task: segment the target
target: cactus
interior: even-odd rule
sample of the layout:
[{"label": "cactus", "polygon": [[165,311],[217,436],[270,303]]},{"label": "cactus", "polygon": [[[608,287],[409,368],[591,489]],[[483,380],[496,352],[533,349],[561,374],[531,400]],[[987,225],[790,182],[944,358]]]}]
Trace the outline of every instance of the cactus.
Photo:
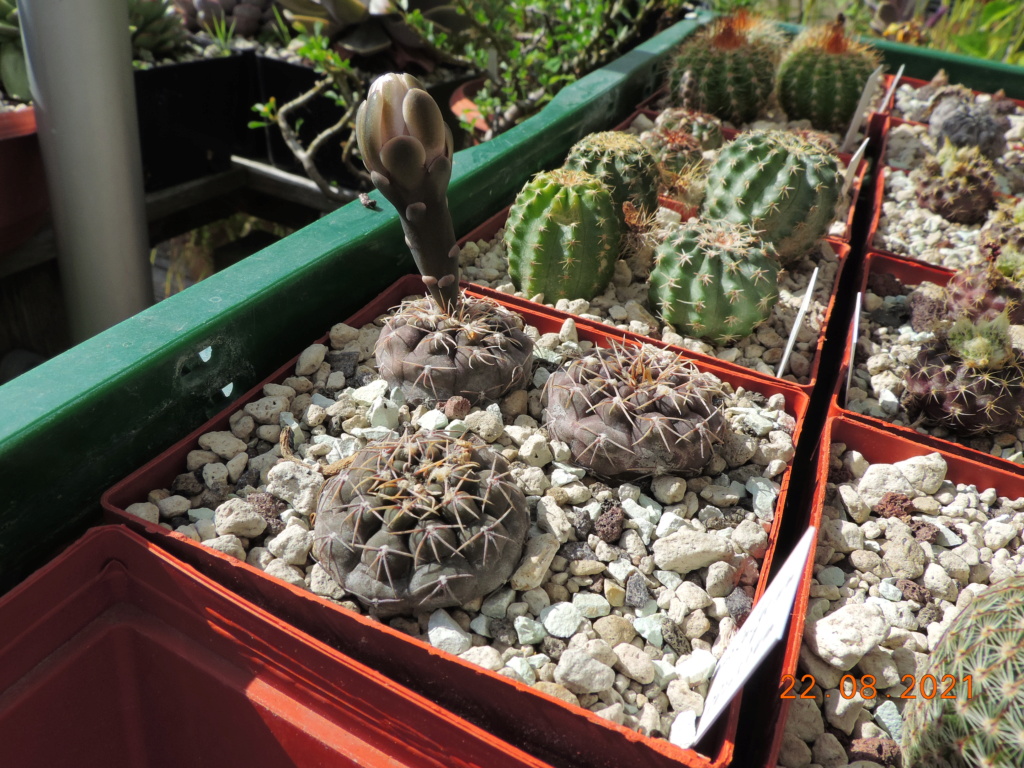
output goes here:
[{"label": "cactus", "polygon": [[851,122],[868,79],[879,63],[880,57],[874,49],[847,36],[842,16],[837,22],[808,28],[798,36],[780,63],[777,78],[778,97],[780,104],[790,119],[808,119],[815,128],[822,131],[845,132]]},{"label": "cactus", "polygon": [[955,147],[947,140],[937,155],[927,157],[910,175],[916,185],[918,202],[922,206],[952,222],[966,224],[974,224],[982,221],[995,203],[996,184],[992,165],[976,147]]},{"label": "cactus", "polygon": [[590,299],[605,290],[612,278],[624,231],[621,211],[617,211],[608,187],[589,173],[562,168],[538,174],[520,191],[511,207],[505,229],[505,240],[509,262],[509,274],[516,288],[531,296],[542,293],[545,301],[552,304],[560,299]]},{"label": "cactus", "polygon": [[212,32],[217,24],[223,24],[225,29],[231,30],[232,34],[241,37],[252,37],[258,34],[267,21],[273,19],[270,0],[250,0],[250,2],[239,2],[235,0],[175,0],[175,4],[187,28],[193,32],[203,29]]},{"label": "cactus", "polygon": [[973,321],[965,317],[957,321],[946,331],[940,331],[937,339],[922,349],[914,362],[908,367],[902,404],[912,419],[920,418],[929,424],[943,426],[960,435],[971,436],[986,433],[1013,431],[1024,422],[1024,356],[1011,345],[1008,329],[1009,322],[1005,314],[990,320]]},{"label": "cactus", "polygon": [[1024,291],[1018,282],[1003,274],[997,264],[987,264],[967,268],[956,272],[950,279],[947,285],[947,312],[951,321],[963,316],[973,319],[983,319],[990,320],[1005,312],[1012,324],[1024,324]]},{"label": "cactus", "polygon": [[745,336],[768,317],[778,298],[778,262],[774,247],[763,243],[748,226],[722,221],[706,221],[672,228],[656,249],[655,264],[650,277],[650,301],[664,320],[682,333],[720,343]]},{"label": "cactus", "polygon": [[604,348],[576,360],[551,375],[544,388],[545,422],[550,437],[568,444],[574,462],[603,477],[616,479],[637,478],[661,474],[698,475],[713,456],[713,445],[723,440],[728,425],[717,404],[721,394],[720,382],[712,376],[700,372],[668,350],[645,346]]},{"label": "cactus", "polygon": [[168,0],[128,0],[129,22],[134,57],[149,60],[172,55],[187,44],[187,34],[181,18],[175,11]]},{"label": "cactus", "polygon": [[1010,120],[1004,115],[995,113],[984,106],[953,99],[945,99],[938,104],[929,117],[929,134],[941,145],[947,140],[956,147],[977,147],[984,156],[990,159],[995,159],[1003,155],[1007,147],[1005,132],[1010,129]]},{"label": "cactus", "polygon": [[621,131],[607,131],[587,135],[570,149],[564,165],[566,169],[584,171],[595,176],[610,188],[616,209],[620,211],[624,202],[630,202],[645,215],[652,213],[657,209],[657,197],[661,177],[657,161],[636,136]]},{"label": "cactus", "polygon": [[824,236],[835,219],[843,181],[838,158],[825,150],[817,142],[810,142],[782,131],[756,131],[742,134],[721,149],[709,171],[702,215],[710,219],[722,219],[750,225],[766,241],[774,245],[784,266],[795,261],[805,254]]},{"label": "cactus", "polygon": [[372,442],[354,455],[346,468],[325,483],[319,496],[313,531],[313,556],[335,581],[380,616],[462,605],[493,591],[506,582],[519,562],[531,518],[523,494],[510,478],[507,460],[477,439],[460,439],[441,431],[409,434],[396,440]]},{"label": "cactus", "polygon": [[925,673],[934,677],[945,690],[953,680],[952,695],[918,696],[907,701],[903,714],[902,746],[903,768],[931,768],[936,765],[957,768],[1016,768],[1024,751],[1024,696],[1021,685],[1024,674],[1024,645],[1021,638],[1024,625],[1024,576],[1017,575],[998,582],[977,594],[954,618],[930,655]]},{"label": "cactus", "polygon": [[446,196],[453,152],[453,137],[434,101],[411,75],[387,74],[373,83],[367,100],[360,105],[355,121],[358,146],[374,184],[397,209],[408,244],[430,297],[404,304],[382,329],[375,350],[382,376],[393,386],[400,386],[409,402],[445,400],[459,394],[476,403],[493,402],[526,380],[525,368],[532,359],[532,341],[524,334],[522,319],[490,301],[462,301],[459,289],[459,253]]},{"label": "cactus", "polygon": [[979,249],[983,256],[992,259],[997,258],[1008,249],[1024,255],[1024,200],[1005,200],[1000,201],[979,232]]},{"label": "cactus", "polygon": [[639,136],[641,143],[649,150],[656,160],[664,177],[670,177],[682,172],[687,168],[697,165],[703,160],[703,151],[700,141],[693,136],[682,132],[656,129],[642,132]]},{"label": "cactus", "polygon": [[699,140],[702,150],[717,149],[723,145],[724,139],[721,120],[713,115],[706,113],[682,107],[665,109],[656,117],[654,125],[655,129],[663,132],[670,131],[688,134]]},{"label": "cactus", "polygon": [[768,103],[774,89],[777,47],[752,32],[747,18],[731,16],[717,20],[682,43],[674,55],[669,72],[669,100],[672,105],[704,111],[737,125],[755,120]]}]

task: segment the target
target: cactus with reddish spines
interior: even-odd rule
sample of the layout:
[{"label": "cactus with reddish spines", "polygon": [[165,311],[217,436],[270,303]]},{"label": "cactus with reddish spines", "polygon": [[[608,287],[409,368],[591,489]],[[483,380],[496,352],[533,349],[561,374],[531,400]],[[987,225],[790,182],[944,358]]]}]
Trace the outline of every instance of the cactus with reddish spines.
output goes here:
[{"label": "cactus with reddish spines", "polygon": [[687,168],[695,166],[703,161],[703,151],[700,141],[695,137],[686,133],[664,129],[652,129],[639,134],[640,141],[651,153],[658,163],[664,178],[669,178],[682,172]]},{"label": "cactus with reddish spines", "polygon": [[595,176],[582,171],[562,168],[538,174],[525,185],[511,206],[505,228],[505,241],[509,262],[509,275],[514,285],[529,296],[543,294],[545,302],[553,304],[560,299],[590,299],[604,291],[611,281],[624,232],[623,214],[614,204],[611,190]]},{"label": "cactus with reddish spines", "polygon": [[778,282],[779,263],[773,246],[766,244],[747,225],[711,220],[671,227],[655,251],[655,264],[650,277],[650,302],[664,320],[682,334],[721,343],[749,335],[757,325],[767,319],[779,297]]},{"label": "cactus with reddish spines", "polygon": [[754,120],[768,104],[774,87],[778,50],[776,46],[756,33],[745,18],[730,16],[718,19],[683,42],[677,50],[670,65],[668,83],[670,104],[706,112],[737,125]]},{"label": "cactus with reddish spines", "polygon": [[795,40],[782,59],[777,76],[777,86],[780,105],[791,119],[809,119],[815,129],[840,133],[845,132],[853,118],[864,88],[872,72],[878,67],[880,56],[873,48],[857,41],[846,34],[842,17],[838,21],[805,29]]},{"label": "cactus with reddish spines", "polygon": [[772,130],[743,133],[724,146],[709,169],[702,211],[702,217],[746,224],[758,232],[762,239],[774,245],[784,266],[798,260],[826,235],[837,214],[837,206],[842,193],[843,179],[838,158],[825,150],[816,142],[802,139],[786,132]]},{"label": "cactus with reddish spines", "polygon": [[1005,312],[1012,324],[1024,324],[1024,291],[1019,283],[1003,274],[996,264],[986,264],[966,268],[958,271],[951,277],[946,287],[948,299],[947,312],[951,321],[961,317],[990,320]]},{"label": "cactus with reddish spines", "polygon": [[688,134],[699,140],[702,150],[716,149],[722,146],[724,139],[721,120],[711,114],[681,107],[664,109],[655,119],[654,128],[659,131],[670,131]]},{"label": "cactus with reddish spines", "polygon": [[953,768],[1018,768],[1024,749],[1024,581],[1024,576],[1018,575],[1000,581],[977,593],[954,618],[928,657],[927,668],[922,670],[921,685],[927,675],[939,682],[940,695],[931,696],[919,695],[908,700],[904,709],[901,741],[903,768],[932,768],[938,766]]},{"label": "cactus with reddish spines", "polygon": [[348,465],[325,483],[319,496],[313,530],[313,557],[339,585],[381,616],[462,605],[502,587],[517,566],[531,521],[524,496],[510,475],[507,460],[477,439],[456,438],[446,432],[411,433],[396,440],[373,442],[354,454]]},{"label": "cactus with reddish spines", "polygon": [[1008,332],[1009,322],[1004,314],[993,319],[973,321],[965,317],[957,321],[947,330],[940,330],[936,339],[923,348],[907,370],[902,404],[912,419],[921,418],[925,423],[942,426],[957,434],[965,436],[1012,431],[1024,424],[1024,356],[1012,346]]},{"label": "cactus with reddish spines", "polygon": [[1017,199],[1013,200],[1004,200],[997,203],[995,210],[991,213],[979,232],[979,251],[987,258],[996,258],[1009,250],[1024,255],[1024,200]]},{"label": "cactus with reddish spines", "polygon": [[976,147],[955,147],[947,140],[937,155],[926,157],[918,168],[910,174],[916,186],[917,198],[920,205],[952,222],[966,224],[974,224],[982,221],[995,203],[996,184],[993,166]]},{"label": "cactus with reddish spines", "polygon": [[709,374],[702,373],[670,351],[647,346],[619,346],[598,350],[574,361],[551,375],[544,387],[544,422],[550,437],[568,444],[573,462],[607,479],[626,479],[665,474],[698,476],[713,456],[713,447],[724,439],[729,426],[719,407],[722,395],[721,382]]},{"label": "cactus with reddish spines", "polygon": [[620,131],[606,131],[589,134],[572,146],[563,165],[566,169],[586,172],[596,177],[610,188],[616,208],[620,212],[623,204],[629,202],[646,215],[656,211],[661,175],[657,160],[635,135]]}]

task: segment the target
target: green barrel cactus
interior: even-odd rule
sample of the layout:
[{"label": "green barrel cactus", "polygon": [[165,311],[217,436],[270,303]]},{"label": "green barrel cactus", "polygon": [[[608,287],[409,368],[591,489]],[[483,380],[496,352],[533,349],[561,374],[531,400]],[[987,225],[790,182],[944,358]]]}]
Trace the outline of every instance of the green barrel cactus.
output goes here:
[{"label": "green barrel cactus", "polygon": [[918,680],[922,686],[929,674],[937,681],[938,694],[930,698],[920,695],[907,701],[903,714],[902,747],[904,768],[931,768],[941,766],[956,768],[1018,768],[1024,753],[1024,615],[1024,576],[1018,575],[999,582],[978,594],[954,619],[930,656],[928,669]]},{"label": "green barrel cactus", "polygon": [[847,36],[841,21],[809,28],[799,35],[783,58],[777,74],[777,86],[779,103],[791,119],[809,119],[815,129],[840,133],[845,132],[852,119],[869,76],[878,67],[879,55],[874,49]]},{"label": "green barrel cactus", "polygon": [[591,134],[578,141],[569,152],[563,167],[568,169],[586,172],[595,176],[610,188],[617,211],[621,211],[622,205],[627,202],[632,203],[643,215],[649,215],[657,210],[657,198],[661,177],[657,160],[635,135],[618,131],[606,131]]},{"label": "green barrel cactus", "polygon": [[703,158],[703,151],[700,141],[693,136],[684,132],[668,130],[655,129],[642,132],[639,136],[640,141],[644,144],[656,159],[663,173],[670,178],[702,162]]},{"label": "green barrel cactus", "polygon": [[843,182],[839,160],[819,144],[782,131],[756,131],[742,134],[721,149],[708,174],[702,217],[710,219],[722,219],[750,225],[764,240],[773,244],[783,265],[790,264],[804,255],[824,236],[835,219]]},{"label": "green barrel cactus", "polygon": [[650,277],[650,301],[665,321],[684,334],[719,343],[746,336],[769,316],[778,298],[778,281],[779,263],[773,246],[762,242],[747,225],[721,221],[695,222],[671,228],[655,252],[655,264]]},{"label": "green barrel cactus", "polygon": [[616,208],[610,189],[593,175],[582,171],[562,168],[537,174],[520,192],[511,207],[505,228],[505,242],[509,260],[509,273],[514,285],[529,296],[543,294],[545,302],[553,303],[560,299],[590,299],[605,290],[612,278],[625,227],[620,209]]},{"label": "green barrel cactus", "polygon": [[675,53],[669,69],[669,100],[672,105],[704,111],[737,125],[755,120],[769,102],[774,88],[778,48],[772,43],[752,33],[746,19],[732,16],[720,19],[683,42]]},{"label": "green barrel cactus", "polygon": [[675,107],[664,110],[656,117],[654,126],[657,131],[679,132],[691,135],[699,141],[703,150],[716,149],[720,148],[724,142],[721,120],[713,115],[683,107]]}]

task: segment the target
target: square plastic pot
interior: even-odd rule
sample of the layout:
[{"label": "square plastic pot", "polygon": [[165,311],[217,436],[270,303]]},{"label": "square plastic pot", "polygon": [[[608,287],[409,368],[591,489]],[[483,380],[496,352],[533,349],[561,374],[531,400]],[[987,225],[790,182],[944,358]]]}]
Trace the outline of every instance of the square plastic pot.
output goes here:
[{"label": "square plastic pot", "polygon": [[[740,699],[736,697],[729,711],[694,750],[684,750],[665,740],[646,737],[525,685],[472,664],[273,577],[245,563],[127,513],[126,507],[143,498],[153,488],[165,487],[184,469],[186,456],[204,432],[228,429],[229,416],[249,401],[261,397],[264,383],[281,381],[293,372],[297,356],[200,428],[108,490],[101,501],[107,520],[127,525],[247,599],[271,609],[277,615],[455,712],[497,736],[557,765],[618,768],[625,764],[645,765],[649,768],[723,768],[731,762],[737,730]],[[736,386],[770,395],[779,392],[786,398],[786,411],[797,419],[794,441],[800,436],[809,397],[801,389],[783,382],[771,382],[752,374],[698,361],[695,365]],[[361,327],[399,303],[405,296],[423,293],[419,275],[402,278],[346,322],[353,327]],[[558,331],[569,315],[542,307],[507,302],[500,300],[543,333]],[[764,591],[782,520],[790,473],[784,475],[755,600]],[[578,327],[578,337],[604,347],[615,341],[632,345],[640,342],[614,330],[583,326]],[[467,285],[467,292],[478,297],[481,293]]]},{"label": "square plastic pot", "polygon": [[[902,76],[896,90],[894,89],[890,98],[882,104],[879,105],[878,112],[884,115],[891,116],[895,119],[902,119],[894,113],[895,107],[895,94],[897,89],[905,85],[909,85],[916,89],[929,85],[929,81],[914,77]],[[883,76],[883,87],[887,94],[895,78],[895,74],[887,74]],[[972,89],[975,95],[986,93],[988,92],[980,90]],[[1012,99],[1020,106],[1024,107],[1024,102],[1017,99]],[[958,80],[951,78],[950,83],[957,84]]]},{"label": "square plastic pot", "polygon": [[[938,451],[947,463],[947,479],[955,483],[975,484],[978,488],[995,487],[1000,495],[1012,498],[1024,495],[1024,475],[974,461],[966,456],[946,452],[913,439],[853,420],[844,413],[832,408],[826,423],[819,448],[814,499],[805,521],[789,521],[798,524],[798,531],[812,525],[820,529],[828,475],[830,448],[833,443],[844,443],[848,449],[858,450],[870,463],[892,463]],[[783,682],[787,676],[796,676],[802,644],[814,559],[809,557],[797,594],[786,640],[783,662],[777,688],[768,694],[769,704],[773,711],[773,738],[766,758],[761,765],[770,768],[776,766],[791,700],[781,698],[782,693],[791,686]]]},{"label": "square plastic pot", "polygon": [[252,605],[120,525],[94,529],[0,600],[0,739],[5,764],[22,768],[206,765],[279,767],[360,766],[436,768],[484,766],[544,768],[544,764]]}]

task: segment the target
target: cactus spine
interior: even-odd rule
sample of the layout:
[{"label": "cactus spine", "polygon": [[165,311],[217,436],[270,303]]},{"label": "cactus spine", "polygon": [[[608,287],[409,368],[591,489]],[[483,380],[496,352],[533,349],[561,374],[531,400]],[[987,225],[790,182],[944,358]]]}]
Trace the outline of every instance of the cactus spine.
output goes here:
[{"label": "cactus spine", "polygon": [[764,240],[773,244],[783,265],[794,262],[809,251],[826,234],[836,215],[836,209],[842,190],[842,177],[838,159],[815,142],[810,142],[782,131],[755,131],[742,134],[721,149],[708,174],[702,216],[711,219],[722,219],[750,225]]},{"label": "cactus spine", "polygon": [[691,135],[699,141],[703,150],[717,149],[723,145],[724,141],[721,121],[713,115],[681,107],[665,109],[655,118],[655,129],[659,131],[674,131]]},{"label": "cactus spine", "polygon": [[910,176],[916,184],[918,201],[921,205],[951,222],[967,224],[980,223],[995,203],[996,184],[992,165],[976,147],[955,148],[947,139],[943,147],[936,156],[928,156]]},{"label": "cactus spine", "polygon": [[510,277],[517,288],[530,296],[543,293],[545,301],[553,303],[559,299],[592,298],[603,291],[611,281],[624,229],[621,211],[617,211],[609,188],[589,173],[562,168],[538,174],[520,191],[510,210],[505,229],[505,241],[508,253]]},{"label": "cactus spine", "polygon": [[606,131],[588,135],[579,141],[571,148],[564,164],[567,169],[587,172],[595,176],[610,188],[617,211],[621,212],[622,205],[628,201],[645,215],[653,213],[657,208],[657,198],[661,177],[657,160],[635,135],[618,131]]},{"label": "cactus spine", "polygon": [[768,317],[778,298],[778,278],[779,266],[774,247],[763,243],[748,226],[722,221],[709,221],[673,228],[656,250],[655,265],[650,278],[650,301],[659,311],[663,319],[682,333],[720,343],[745,336]]}]

